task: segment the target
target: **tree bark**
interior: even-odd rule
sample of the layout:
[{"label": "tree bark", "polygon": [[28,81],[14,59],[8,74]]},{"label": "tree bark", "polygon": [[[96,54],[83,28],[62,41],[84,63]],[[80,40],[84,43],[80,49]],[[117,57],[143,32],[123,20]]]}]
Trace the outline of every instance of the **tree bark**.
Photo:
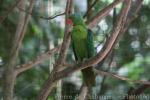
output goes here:
[{"label": "tree bark", "polygon": [[[6,100],[13,100],[13,93],[16,77],[16,73],[14,68],[15,68],[18,55],[19,50],[22,43],[22,41],[24,37],[26,30],[29,20],[29,15],[27,15],[23,12],[20,12],[19,17],[18,24],[14,38],[11,45],[11,42],[10,45],[11,48],[10,51],[10,56],[8,51],[8,57],[7,62],[6,62],[4,71],[3,76],[3,99]],[[20,0],[19,6],[24,9],[25,9],[25,1],[23,0],[21,2]],[[30,13],[31,12],[33,7],[33,0],[31,0],[29,8]]]}]

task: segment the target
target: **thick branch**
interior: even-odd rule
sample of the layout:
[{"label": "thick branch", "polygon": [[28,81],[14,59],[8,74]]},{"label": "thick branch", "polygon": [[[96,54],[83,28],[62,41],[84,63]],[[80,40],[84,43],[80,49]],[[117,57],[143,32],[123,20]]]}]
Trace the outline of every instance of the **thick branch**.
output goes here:
[{"label": "thick branch", "polygon": [[[121,33],[123,33],[118,36],[118,40],[122,37],[129,26],[132,21],[137,17],[139,11],[140,11],[142,4],[143,0],[135,0],[137,1],[132,1],[132,5],[127,17],[128,17],[126,21],[126,23],[124,29],[119,32]],[[117,42],[117,41],[116,40],[116,42]]]},{"label": "thick branch", "polygon": [[[38,64],[42,63],[44,60],[48,59],[47,55],[48,56],[51,56],[47,53],[50,51],[47,52],[43,54],[41,54],[42,58],[38,59],[40,58],[37,58],[34,60],[22,65],[17,66],[16,73],[17,74],[18,74],[27,70]],[[70,43],[70,34],[66,31],[64,32],[68,34],[65,34],[63,43],[61,44],[61,48],[59,60],[58,62],[57,60],[58,64],[60,64],[60,60],[62,63],[61,64],[65,61],[61,61],[61,60],[65,60],[65,56]],[[46,20],[52,19],[58,16],[65,14],[69,14],[70,12],[71,11],[67,9],[72,5],[67,5],[72,2],[73,1],[70,1],[68,0],[69,3],[67,3],[66,7],[66,11],[64,13],[51,17],[45,18],[47,17],[40,17],[46,19],[48,19]],[[32,12],[28,12],[25,10],[19,7],[18,7],[21,11],[25,12],[30,15],[32,15]],[[58,49],[55,51],[56,50],[51,50],[56,52],[59,51],[60,47],[59,49],[60,46],[59,46],[54,49]],[[66,28],[65,30],[67,30]]]},{"label": "thick branch", "polygon": [[[106,7],[106,8],[99,12],[93,19],[93,20],[92,19],[88,26],[89,26],[89,28],[92,28],[93,26],[92,27],[90,26],[92,24],[92,25],[94,24],[95,27],[96,23],[94,23],[95,21],[100,20],[107,15],[107,16],[111,9],[113,9],[117,4],[121,2],[121,0],[116,0],[115,2]],[[66,41],[66,42],[63,42],[64,43],[64,46],[63,45],[61,50],[62,52],[67,52],[63,48],[68,45],[66,43],[70,43],[65,40],[69,40],[69,39],[64,39],[64,41]],[[62,57],[61,59],[66,56],[64,56],[65,53],[59,53],[62,54],[61,58]],[[28,12],[27,14],[32,14]],[[69,11],[65,11],[65,12],[69,12]],[[69,37],[67,35],[65,37]],[[93,3],[93,6],[95,3]],[[46,18],[46,19],[49,19],[49,18]],[[39,64],[39,63],[36,63]],[[67,3],[68,4],[68,3]],[[99,22],[99,21],[98,22]],[[93,24],[92,23],[93,23]],[[63,50],[64,50],[64,51]],[[36,61],[35,61],[36,62]],[[37,62],[38,62],[38,61]]]},{"label": "thick branch", "polygon": [[[108,13],[110,11],[110,9],[112,9],[116,5],[119,3],[118,1],[113,3],[113,4],[111,4],[107,7],[107,9],[104,9],[97,14],[97,16],[99,16],[99,17],[94,17],[95,20],[92,21],[98,20],[98,18],[99,18],[99,20],[102,20],[100,19],[101,18],[105,17]],[[25,72],[25,69],[27,70],[28,69],[32,68],[31,66],[42,63],[42,61],[39,62],[39,60],[38,59],[35,60],[19,66],[23,66],[24,68],[23,68]],[[70,43],[68,42],[69,39],[64,39],[67,40],[64,44],[65,46],[62,46],[63,48],[68,45],[66,43]],[[52,19],[52,18],[55,18],[56,16],[59,16],[59,15],[57,15],[53,17],[49,17],[45,19]],[[25,10],[18,7],[21,11],[26,11]],[[28,13],[26,12],[27,14],[33,14],[31,12],[28,12]],[[18,71],[17,73],[19,73],[19,70],[22,70],[19,68],[19,69],[17,69]],[[89,25],[94,22],[91,21],[91,23],[89,23]],[[66,52],[64,49],[61,49],[61,51],[64,50],[63,52],[65,51]],[[67,38],[69,38],[69,36],[66,35]],[[102,14],[102,13],[105,13],[105,15]],[[64,53],[60,53],[60,54],[64,54]],[[96,3],[93,3],[93,5]],[[68,12],[68,11],[65,11],[65,12]],[[28,68],[25,68],[25,67],[28,67]],[[91,27],[89,26],[90,29]],[[61,56],[64,57],[63,55]],[[64,14],[63,12],[62,14]],[[44,60],[45,58],[43,58]],[[29,66],[26,66],[29,65]],[[36,61],[36,60],[38,60]],[[33,62],[35,62],[33,63]],[[113,6],[112,6],[113,5]],[[60,14],[61,15],[61,14]],[[96,25],[96,24],[95,24]],[[62,59],[62,58],[61,58]],[[42,60],[42,59],[41,59]],[[38,62],[38,63],[37,62]],[[21,72],[22,72],[22,71]]]},{"label": "thick branch", "polygon": [[[111,4],[107,6],[107,9],[104,9],[101,11],[96,15],[98,17],[94,17],[93,21],[91,21],[88,25],[90,25],[91,23],[95,24],[93,25],[96,26],[96,24],[98,24],[93,22],[94,21],[99,19],[98,23],[102,18],[103,18],[108,15],[109,12],[112,8],[113,10],[113,7],[117,5],[121,0],[118,2],[118,1]],[[65,46],[61,46],[64,48],[62,48],[61,51],[64,50],[63,52],[65,53],[61,53],[59,54],[64,54],[61,56],[64,57],[66,56],[63,56],[65,54],[66,55],[66,50],[64,49],[62,49],[65,48],[68,44],[69,45],[70,42],[67,42],[71,40],[69,39],[65,39],[65,41],[64,39],[65,43],[63,42]],[[43,60],[41,58],[42,61],[39,62],[37,58],[37,62],[36,60],[32,61],[36,63],[33,63],[35,67],[35,65],[42,63]],[[29,62],[25,64],[22,65],[25,65],[27,67],[28,64],[30,63],[32,65],[29,65],[29,68],[28,66],[27,70],[33,67],[30,67],[33,66],[30,62]],[[26,12],[27,14],[31,14],[31,15],[33,14],[26,11],[25,10],[18,7],[20,10]],[[56,17],[60,15],[62,14],[60,14],[52,17],[45,18],[48,20]],[[64,37],[69,38],[70,38],[69,33]],[[64,15],[66,12],[70,12],[69,11],[65,11]],[[89,28],[92,28],[94,26],[91,27],[89,26]],[[46,58],[42,58],[45,59],[46,61]],[[93,4],[95,4],[94,2]],[[20,66],[22,66],[21,64]],[[106,14],[103,14],[104,13]],[[40,63],[37,63],[38,62]]]},{"label": "thick branch", "polygon": [[[29,20],[29,16],[24,14],[25,13],[22,13],[20,12],[18,24],[14,39],[13,38],[12,46],[10,51],[10,55],[9,56],[8,61],[5,66],[4,77],[4,85],[3,89],[4,95],[3,94],[4,100],[12,100],[13,98],[13,91],[15,83],[16,75],[14,72],[14,69],[18,55],[19,50],[22,43],[23,37],[24,39],[24,35],[26,31],[26,30]],[[29,8],[30,13],[31,12],[33,7],[33,0],[31,0]],[[20,7],[21,5],[24,9],[25,7],[25,1],[21,1]]]},{"label": "thick branch", "polygon": [[71,40],[70,33],[68,31],[68,27],[66,23],[66,19],[68,18],[69,14],[71,14],[72,10],[72,5],[73,1],[72,0],[68,0],[67,3],[66,7],[66,11],[64,12],[66,12],[65,25],[65,30],[64,34],[65,32],[62,45],[59,58],[58,57],[58,62],[56,63],[61,63],[61,64],[65,61],[66,57],[66,54],[70,44],[70,38]]},{"label": "thick branch", "polygon": [[[57,75],[58,70],[62,67],[61,65],[65,62],[67,50],[68,50],[70,43],[70,38],[71,40],[70,33],[68,31],[68,26],[66,24],[66,20],[65,21],[65,32],[63,41],[60,52],[58,60],[57,60],[53,70],[51,73],[51,74],[48,78],[48,79],[45,83],[39,94],[37,98],[37,100],[46,100],[53,87],[56,85],[56,84],[57,83],[50,80],[49,82],[49,79],[52,79],[53,81],[54,76]],[[70,13],[71,15],[72,10],[73,0],[67,0],[66,9],[66,19],[67,19],[69,15]]]},{"label": "thick branch", "polygon": [[[145,87],[143,89],[139,88],[131,91],[133,91],[133,94],[136,94],[140,92],[141,93],[143,91],[145,91],[143,90],[149,87],[150,87],[150,81],[136,80],[132,80],[126,77],[122,76],[120,76],[116,74],[109,72],[96,69],[94,69],[95,73],[101,75],[102,76],[109,77],[120,80],[134,83],[141,84],[142,86],[140,87]],[[85,88],[83,85],[84,89],[82,90],[81,88],[81,96],[83,96],[82,92],[86,90],[84,90]],[[69,64],[65,64],[65,66],[72,66],[73,68],[73,65]]]}]

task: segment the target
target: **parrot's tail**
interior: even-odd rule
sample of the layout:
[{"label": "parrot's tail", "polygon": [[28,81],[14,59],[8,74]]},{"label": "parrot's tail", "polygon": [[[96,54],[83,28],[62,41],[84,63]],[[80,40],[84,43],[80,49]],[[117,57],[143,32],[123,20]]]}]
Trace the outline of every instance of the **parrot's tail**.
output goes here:
[{"label": "parrot's tail", "polygon": [[96,76],[94,72],[92,67],[88,67],[90,68],[86,68],[82,70],[83,79],[85,83],[89,88],[95,85],[95,80]]}]

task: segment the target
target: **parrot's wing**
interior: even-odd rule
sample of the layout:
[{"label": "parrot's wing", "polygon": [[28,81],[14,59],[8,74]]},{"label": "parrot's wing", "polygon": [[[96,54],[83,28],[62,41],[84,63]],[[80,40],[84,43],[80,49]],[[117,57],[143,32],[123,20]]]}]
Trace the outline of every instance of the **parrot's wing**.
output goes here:
[{"label": "parrot's wing", "polygon": [[75,58],[75,60],[78,60],[77,55],[75,49],[74,42],[72,40],[72,46]]},{"label": "parrot's wing", "polygon": [[[86,35],[87,31],[84,27],[80,26],[82,25],[76,25],[78,26],[74,26],[74,27],[71,34],[73,34],[71,36],[72,40],[71,38],[72,42],[72,46],[75,57],[76,60],[83,60],[83,56],[84,54],[85,58],[84,56],[85,59],[88,55],[86,54],[88,54],[86,46],[87,43],[86,42],[87,38],[86,38],[87,36],[86,37],[87,33]],[[83,37],[84,34],[86,39],[85,40],[84,38],[82,42],[80,41],[82,43],[76,44],[79,42],[77,38],[78,36],[78,38]],[[79,53],[80,52],[76,52],[80,50],[81,52]],[[83,55],[81,54],[82,51],[83,53]],[[84,46],[86,48],[83,48]],[[81,46],[82,48],[80,48]],[[77,34],[78,33],[80,34]]]},{"label": "parrot's wing", "polygon": [[88,58],[93,57],[95,54],[94,44],[93,39],[93,32],[89,29],[88,28],[87,40],[87,44],[88,54]]}]

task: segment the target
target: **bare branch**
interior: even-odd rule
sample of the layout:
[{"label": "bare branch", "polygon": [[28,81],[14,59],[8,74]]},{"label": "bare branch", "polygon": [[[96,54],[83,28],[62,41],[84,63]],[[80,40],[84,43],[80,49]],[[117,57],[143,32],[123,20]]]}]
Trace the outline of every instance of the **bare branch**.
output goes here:
[{"label": "bare branch", "polygon": [[[54,76],[57,75],[58,70],[61,68],[64,63],[66,59],[66,54],[70,44],[70,41],[71,37],[69,32],[68,31],[68,27],[66,23],[66,20],[65,22],[65,33],[63,41],[60,52],[59,57],[55,64],[53,71],[52,71],[50,76],[49,76],[47,81],[45,83],[39,94],[37,98],[37,100],[46,100],[46,99],[54,86],[56,85],[56,82],[53,81]],[[73,13],[72,12],[72,10],[73,0],[67,0],[66,9],[66,19],[68,18],[69,14]],[[52,80],[49,80],[50,79]]]},{"label": "bare branch", "polygon": [[17,66],[15,72],[16,70],[16,73],[17,75],[27,70],[32,68],[36,65],[41,63],[42,62],[46,59],[47,59],[53,54],[59,51],[59,50],[61,46],[61,45],[58,46],[42,54],[35,59],[31,61],[30,61],[27,63],[20,65]]},{"label": "bare branch", "polygon": [[[149,87],[150,86],[150,82],[148,81],[136,80],[132,80],[128,78],[121,76],[108,72],[107,72],[100,70],[94,69],[94,71],[98,74],[102,76],[111,77],[115,79],[119,79],[119,80],[131,82],[139,84],[141,84],[145,85]],[[71,65],[69,64],[68,64],[69,66]],[[67,65],[67,64],[66,63],[66,65]]]},{"label": "bare branch", "polygon": [[135,83],[140,84],[146,85],[150,85],[150,82],[148,81],[136,80],[132,80],[128,78],[121,76],[108,72],[103,71],[95,69],[95,72],[100,75],[109,77],[117,79],[124,81]]},{"label": "bare branch", "polygon": [[54,70],[57,71],[58,71],[61,65],[65,62],[66,58],[67,51],[69,47],[71,38],[71,35],[68,31],[68,27],[66,23],[66,19],[68,18],[69,14],[71,14],[72,10],[72,5],[73,1],[72,0],[68,0],[67,3],[66,7],[66,11],[64,12],[66,12],[65,25],[65,30],[64,34],[65,32],[64,36],[63,41],[61,48],[59,57],[57,61],[56,60],[56,64]]},{"label": "bare branch", "polygon": [[52,16],[48,17],[41,16],[35,15],[31,12],[29,12],[17,6],[17,7],[19,10],[24,12],[32,16],[33,17],[40,18],[46,20],[50,20],[55,18],[59,16],[65,15],[65,12]]},{"label": "bare branch", "polygon": [[[16,70],[16,74],[19,74],[31,68],[36,65],[41,63],[45,60],[49,58],[47,57],[50,56],[49,52],[51,51],[51,50],[45,53],[40,55],[40,57],[38,57],[34,60],[22,65],[20,65],[16,67],[17,69]],[[68,45],[67,49],[69,47],[70,39],[67,38],[70,38],[70,34],[69,33],[64,37],[67,39],[63,39],[66,41],[62,43],[65,43],[60,45],[62,45],[62,46],[58,46],[52,50],[53,53],[56,52],[58,52],[60,48],[60,47],[63,47],[60,49],[63,49],[64,51],[63,50],[64,53],[59,53],[62,54],[63,54],[61,57],[64,57],[62,58],[60,59],[64,59],[65,56],[63,55],[65,54],[66,55],[67,50],[66,52],[64,49],[67,45]],[[51,19],[61,15],[66,13],[64,13],[51,17]],[[20,10],[26,12],[25,10],[19,7],[18,7]],[[27,12],[27,14],[32,14],[32,12]],[[64,11],[69,13],[71,11],[66,11],[68,10]],[[50,17],[49,17],[45,19],[50,19]],[[70,5],[67,5],[68,8]],[[60,65],[60,61],[58,61],[59,63]],[[64,60],[62,63],[63,65]]]},{"label": "bare branch", "polygon": [[[16,35],[16,37],[14,41],[14,48],[16,49],[13,49],[13,52],[15,52],[19,50],[23,39],[26,32],[26,31],[30,17],[30,15],[22,13],[22,18],[20,15],[20,20],[21,20],[18,24],[18,28],[15,35]],[[32,12],[33,7],[34,3],[33,2],[35,1],[31,0],[31,2],[29,8],[29,12]]]},{"label": "bare branch", "polygon": [[115,0],[115,1],[106,7],[102,10],[88,22],[87,23],[89,28],[91,29],[97,25],[101,19],[102,19],[107,16],[112,9],[121,2],[124,0]]},{"label": "bare branch", "polygon": [[58,14],[53,16],[47,17],[40,16],[39,18],[46,19],[46,20],[50,20],[55,18],[59,16],[65,15],[65,12]]},{"label": "bare branch", "polygon": [[[115,79],[118,79],[124,81],[135,83],[143,85],[150,86],[150,82],[148,81],[136,80],[132,80],[128,78],[114,74],[110,72],[104,71],[94,68],[94,72],[99,75],[107,77],[111,77]],[[73,66],[75,65],[67,64],[66,62],[65,66]]]},{"label": "bare branch", "polygon": [[72,10],[73,0],[68,0],[67,3],[66,7],[66,11],[64,12],[66,12],[65,25],[66,26],[65,29],[65,33],[63,41],[62,46],[60,53],[60,58],[59,56],[58,63],[60,60],[63,64],[64,60],[65,62],[67,50],[69,48],[70,42],[71,36],[70,38],[70,33],[68,31],[68,27],[66,23],[66,21],[68,17],[72,12]]},{"label": "bare branch", "polygon": [[5,19],[14,9],[22,0],[16,0],[15,5],[14,3],[11,7],[7,7],[9,8],[4,16],[0,16],[0,23],[2,23]]},{"label": "bare branch", "polygon": [[[16,76],[16,72],[15,74],[14,69],[16,62],[16,60],[18,56],[18,53],[22,43],[22,41],[24,37],[26,30],[29,20],[29,16],[24,14],[25,13],[21,13],[20,11],[19,20],[17,21],[19,21],[15,35],[14,40],[13,38],[12,46],[10,51],[10,55],[9,56],[8,61],[5,66],[4,75],[4,84],[3,88],[4,96],[3,95],[4,99],[5,100],[12,100],[13,98],[13,93],[15,82]],[[30,3],[29,7],[29,11],[31,12],[33,8],[33,0],[31,0]],[[21,4],[20,4],[24,9],[25,7],[25,1],[21,1]]]},{"label": "bare branch", "polygon": [[[73,72],[79,70],[80,70],[85,68],[96,64],[105,58],[107,54],[112,48],[115,44],[114,44],[116,40],[118,35],[119,35],[119,31],[121,30],[124,25],[126,20],[127,14],[129,10],[131,2],[128,2],[124,8],[124,10],[123,8],[118,19],[117,24],[116,22],[116,27],[112,30],[111,35],[109,40],[108,38],[108,45],[106,45],[107,50],[106,48],[103,52],[100,52],[94,57],[88,60],[83,63],[80,63],[71,68],[68,68],[63,71],[62,72],[62,73],[66,73],[68,72],[72,73],[73,70]],[[91,23],[93,23],[93,21],[87,25],[90,26]],[[96,16],[95,18],[97,20],[98,20]],[[115,1],[119,1],[121,0],[117,0]],[[116,2],[115,3],[116,5]],[[77,66],[79,67],[76,67]]]}]

